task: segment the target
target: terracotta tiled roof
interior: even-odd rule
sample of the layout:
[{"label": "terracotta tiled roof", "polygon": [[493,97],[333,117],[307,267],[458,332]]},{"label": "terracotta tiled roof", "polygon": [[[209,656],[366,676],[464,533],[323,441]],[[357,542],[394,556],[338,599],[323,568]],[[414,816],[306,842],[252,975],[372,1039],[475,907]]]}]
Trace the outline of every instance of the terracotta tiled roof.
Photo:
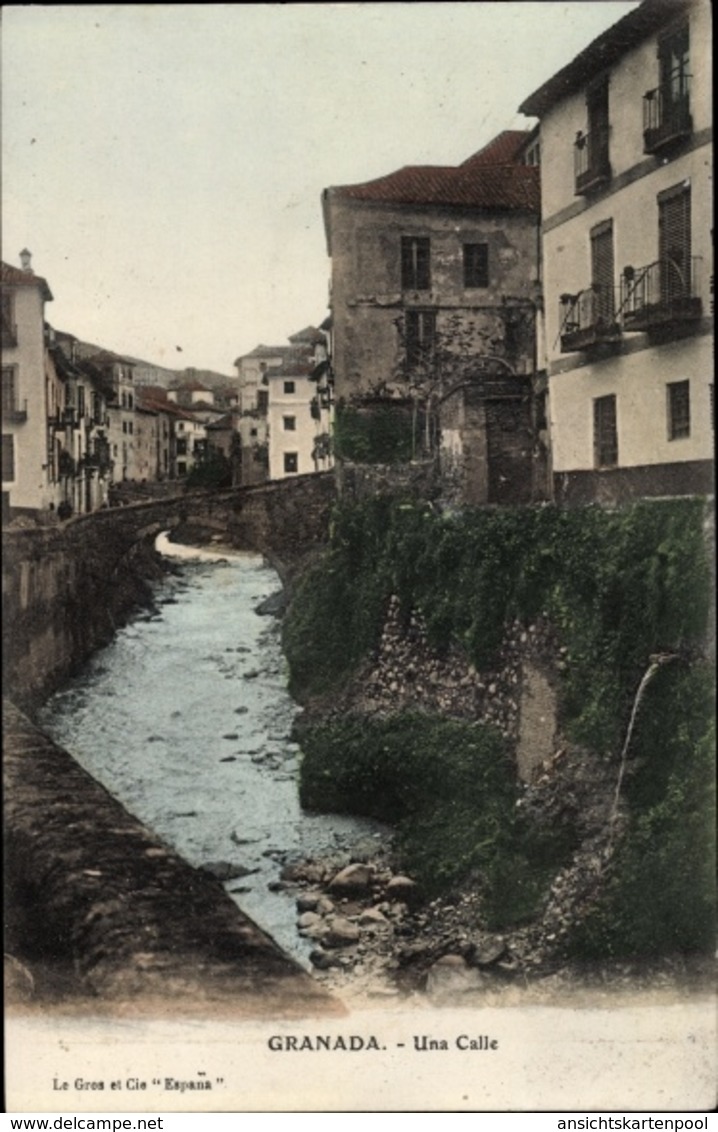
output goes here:
[{"label": "terracotta tiled roof", "polygon": [[387,203],[462,206],[487,209],[539,211],[540,201],[539,169],[519,163],[521,149],[529,137],[529,131],[505,131],[459,166],[407,166],[384,177],[362,184],[337,187],[329,191],[341,197]]},{"label": "terracotta tiled roof", "polygon": [[464,168],[460,167],[409,166],[385,177],[360,185],[338,187],[335,191],[339,196],[360,200],[390,203],[459,206],[492,209],[515,209],[539,211],[539,173],[536,167],[508,166]]},{"label": "terracotta tiled roof", "polygon": [[500,134],[475,154],[462,162],[460,168],[477,165],[492,165],[521,164],[522,151],[531,136],[531,130],[506,130]]},{"label": "terracotta tiled roof", "polygon": [[21,286],[32,286],[39,287],[45,300],[51,301],[53,297],[46,280],[30,271],[24,271],[2,261],[0,272],[0,285],[12,287]]}]

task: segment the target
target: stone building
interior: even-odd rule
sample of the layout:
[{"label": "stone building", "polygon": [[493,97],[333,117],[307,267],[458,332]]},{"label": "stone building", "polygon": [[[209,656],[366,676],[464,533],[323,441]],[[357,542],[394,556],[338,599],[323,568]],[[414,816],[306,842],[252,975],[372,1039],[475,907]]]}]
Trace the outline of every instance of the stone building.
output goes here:
[{"label": "stone building", "polygon": [[411,457],[439,450],[445,494],[467,503],[521,502],[546,496],[545,468],[538,445],[540,397],[535,348],[540,275],[538,167],[526,159],[530,132],[507,131],[457,167],[410,166],[368,183],[328,188],[323,195],[324,219],[331,265],[332,357],[339,428],[343,413],[379,413],[393,401],[393,415],[402,403],[411,422]]},{"label": "stone building", "polygon": [[328,470],[333,466],[330,439],[332,423],[332,403],[325,377],[328,358],[326,336],[313,326],[289,337],[290,347],[280,365],[269,368],[266,372],[268,395],[269,479],[276,480],[299,474],[307,474]]},{"label": "stone building", "polygon": [[708,0],[644,0],[522,103],[522,112],[540,119],[544,284],[552,457],[556,500],[573,503],[711,491],[713,442],[712,219],[711,32]]}]

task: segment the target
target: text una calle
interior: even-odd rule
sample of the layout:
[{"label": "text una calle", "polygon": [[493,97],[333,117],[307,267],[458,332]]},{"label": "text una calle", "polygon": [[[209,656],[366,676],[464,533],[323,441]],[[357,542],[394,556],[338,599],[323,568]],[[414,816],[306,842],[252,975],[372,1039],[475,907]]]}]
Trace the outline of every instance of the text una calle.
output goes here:
[{"label": "text una calle", "polygon": [[429,1051],[446,1051],[452,1048],[464,1051],[481,1052],[493,1051],[498,1049],[498,1039],[492,1038],[488,1035],[481,1035],[473,1036],[462,1034],[451,1041],[444,1039],[439,1039],[426,1035],[413,1035],[413,1046],[415,1050],[420,1052]]}]

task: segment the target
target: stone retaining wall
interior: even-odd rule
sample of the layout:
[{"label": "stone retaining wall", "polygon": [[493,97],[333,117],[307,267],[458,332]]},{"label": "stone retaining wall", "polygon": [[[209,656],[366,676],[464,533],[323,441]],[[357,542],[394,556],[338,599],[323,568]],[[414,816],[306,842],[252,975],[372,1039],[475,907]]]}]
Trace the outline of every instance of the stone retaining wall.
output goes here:
[{"label": "stone retaining wall", "polygon": [[[73,985],[66,991],[113,1000],[152,996],[172,1000],[183,1007],[210,1001],[241,1012],[277,1011],[298,1014],[337,1010],[335,1003],[233,903],[218,880],[186,863],[134,818],[63,750],[37,729],[12,704],[4,704],[5,747],[4,780],[5,790],[6,894],[9,924],[5,947],[22,960],[31,987],[34,970],[71,972]],[[35,989],[44,991],[41,978]]]}]

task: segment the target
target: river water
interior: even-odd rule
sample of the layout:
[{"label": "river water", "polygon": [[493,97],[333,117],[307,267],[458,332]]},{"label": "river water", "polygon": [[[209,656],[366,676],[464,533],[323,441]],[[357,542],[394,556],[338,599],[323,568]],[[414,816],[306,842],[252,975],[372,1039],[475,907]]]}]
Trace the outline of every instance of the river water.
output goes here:
[{"label": "river water", "polygon": [[112,643],[89,660],[83,672],[50,699],[40,714],[40,726],[131,812],[193,866],[222,863],[247,874],[225,881],[225,888],[238,905],[306,968],[311,944],[297,934],[295,900],[289,893],[272,890],[285,859],[342,854],[358,843],[377,844],[385,833],[377,824],[352,817],[310,814],[299,808],[297,780],[301,752],[290,736],[293,721],[300,709],[289,696],[277,618],[257,615],[257,605],[279,589],[279,578],[260,556],[233,552],[196,551],[173,545],[160,535],[157,548],[174,558],[177,572],[157,584],[154,610],[121,629]]}]

